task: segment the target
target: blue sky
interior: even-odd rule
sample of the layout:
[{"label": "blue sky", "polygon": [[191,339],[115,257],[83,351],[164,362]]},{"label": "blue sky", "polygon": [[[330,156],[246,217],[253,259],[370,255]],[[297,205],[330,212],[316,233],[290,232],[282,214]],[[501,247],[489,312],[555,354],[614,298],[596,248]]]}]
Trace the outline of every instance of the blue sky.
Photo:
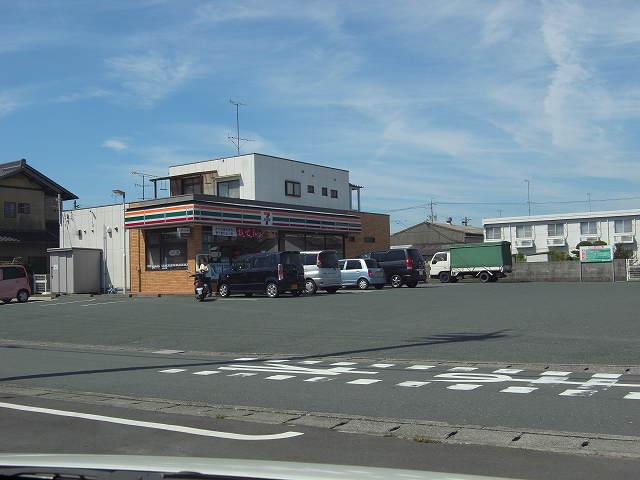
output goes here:
[{"label": "blue sky", "polygon": [[111,189],[125,190],[129,201],[142,197],[142,179],[131,171],[165,176],[170,165],[235,155],[236,107],[229,100],[240,102],[240,137],[253,140],[240,149],[350,170],[350,181],[361,186],[362,210],[390,214],[392,233],[428,219],[431,201],[438,221],[470,219],[470,225],[481,226],[483,218],[572,212],[640,208],[640,2],[630,1],[426,1],[318,1],[74,0],[0,0],[0,163],[26,158],[29,164],[80,197],[78,203],[84,207],[115,203]]}]

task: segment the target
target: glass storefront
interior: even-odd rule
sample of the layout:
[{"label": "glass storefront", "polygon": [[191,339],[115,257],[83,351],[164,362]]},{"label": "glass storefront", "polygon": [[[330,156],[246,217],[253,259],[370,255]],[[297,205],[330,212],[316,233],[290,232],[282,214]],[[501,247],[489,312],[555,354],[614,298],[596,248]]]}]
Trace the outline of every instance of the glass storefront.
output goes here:
[{"label": "glass storefront", "polygon": [[171,229],[145,231],[146,257],[146,270],[152,270],[187,269],[187,239],[179,236],[175,227]]}]

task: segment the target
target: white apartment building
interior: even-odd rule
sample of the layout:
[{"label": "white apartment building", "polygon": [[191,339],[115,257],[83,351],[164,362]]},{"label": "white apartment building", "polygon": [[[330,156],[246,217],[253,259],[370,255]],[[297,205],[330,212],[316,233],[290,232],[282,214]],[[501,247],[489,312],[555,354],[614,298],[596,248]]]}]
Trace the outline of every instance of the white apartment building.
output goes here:
[{"label": "white apartment building", "polygon": [[577,244],[583,241],[603,241],[610,245],[620,244],[623,248],[634,251],[637,259],[639,252],[637,234],[640,221],[640,210],[609,211],[511,217],[489,218],[483,220],[486,241],[503,240],[511,242],[512,254],[524,254],[529,262],[548,261],[550,250],[569,252],[576,249]]},{"label": "white apartment building", "polygon": [[308,207],[327,208],[345,211],[360,210],[359,200],[352,202],[353,191],[359,192],[360,187],[350,184],[348,170],[329,167],[255,153],[209,160],[169,167],[169,173],[167,177],[151,179],[155,182],[169,180],[171,195],[190,194],[216,195],[216,196]]}]

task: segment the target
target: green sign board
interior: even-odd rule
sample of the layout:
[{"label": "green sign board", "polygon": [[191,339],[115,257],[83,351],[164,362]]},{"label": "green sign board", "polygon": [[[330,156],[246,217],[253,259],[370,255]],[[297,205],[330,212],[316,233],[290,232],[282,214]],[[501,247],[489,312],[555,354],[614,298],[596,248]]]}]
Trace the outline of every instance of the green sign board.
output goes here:
[{"label": "green sign board", "polygon": [[597,245],[595,246],[580,246],[580,261],[584,263],[613,262],[613,247],[606,245]]}]

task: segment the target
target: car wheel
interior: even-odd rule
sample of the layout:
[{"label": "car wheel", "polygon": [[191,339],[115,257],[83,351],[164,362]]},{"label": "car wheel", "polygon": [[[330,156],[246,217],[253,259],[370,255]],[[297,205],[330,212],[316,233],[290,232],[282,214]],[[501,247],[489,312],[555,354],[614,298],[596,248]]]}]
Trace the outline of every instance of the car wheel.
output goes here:
[{"label": "car wheel", "polygon": [[379,290],[380,289],[381,289],[385,286],[383,285],[375,285],[374,288]]},{"label": "car wheel", "polygon": [[442,273],[441,271],[438,277],[441,283],[448,283],[451,281],[451,277],[449,272],[443,271]]},{"label": "car wheel", "polygon": [[18,302],[23,303],[27,302],[27,301],[29,297],[29,293],[27,290],[23,289],[18,292],[17,297]]},{"label": "car wheel", "polygon": [[11,298],[7,298],[9,299],[2,299],[2,302],[6,303],[10,303],[11,302]]},{"label": "car wheel", "polygon": [[333,294],[337,292],[339,288],[340,287],[329,287],[331,288],[327,288],[326,291],[331,294]]},{"label": "car wheel", "polygon": [[390,279],[390,283],[393,288],[397,288],[401,287],[403,283],[402,278],[400,275],[396,274],[393,274]]},{"label": "car wheel", "polygon": [[479,278],[482,283],[486,283],[490,281],[491,279],[491,275],[487,272],[481,272],[479,276]]},{"label": "car wheel", "polygon": [[362,278],[358,280],[357,284],[358,288],[362,290],[366,290],[369,288],[369,284],[368,280]]},{"label": "car wheel", "polygon": [[411,282],[406,285],[410,288],[415,288],[417,286],[418,282]]},{"label": "car wheel", "polygon": [[313,280],[311,279],[307,279],[306,282],[306,293],[311,294],[315,294],[317,291],[317,286]]},{"label": "car wheel", "polygon": [[220,283],[218,287],[218,294],[222,297],[229,297],[230,293],[229,287],[228,284],[224,283]]},{"label": "car wheel", "polygon": [[270,282],[266,287],[266,293],[269,298],[275,298],[279,296],[279,294],[278,287],[276,283]]}]

